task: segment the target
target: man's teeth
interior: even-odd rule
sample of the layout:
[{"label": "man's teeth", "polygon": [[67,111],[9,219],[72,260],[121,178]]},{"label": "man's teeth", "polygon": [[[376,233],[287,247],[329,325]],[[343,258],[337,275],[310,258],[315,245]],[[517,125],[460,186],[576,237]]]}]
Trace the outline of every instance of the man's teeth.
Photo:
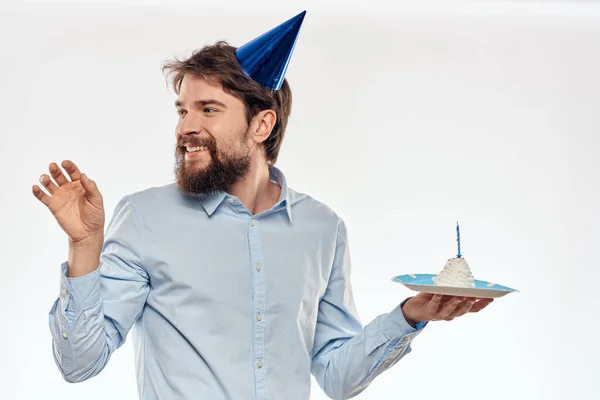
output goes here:
[{"label": "man's teeth", "polygon": [[189,152],[193,152],[209,150],[207,146],[194,146],[196,147],[185,146],[188,153]]}]

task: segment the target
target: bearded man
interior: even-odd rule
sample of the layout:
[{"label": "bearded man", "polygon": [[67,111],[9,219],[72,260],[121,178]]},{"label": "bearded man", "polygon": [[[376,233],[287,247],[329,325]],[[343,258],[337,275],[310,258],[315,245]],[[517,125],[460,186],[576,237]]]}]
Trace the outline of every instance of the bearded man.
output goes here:
[{"label": "bearded man", "polygon": [[342,219],[327,206],[290,188],[282,171],[275,166],[291,110],[292,94],[284,75],[304,16],[303,12],[238,49],[223,42],[201,48],[185,60],[173,60],[164,65],[177,95],[176,108],[179,117],[175,132],[175,182],[125,195],[118,203],[105,233],[103,199],[97,184],[69,160],[49,164],[49,174],[40,178],[42,188],[34,184],[32,192],[51,212],[69,238],[69,254],[61,269],[61,292],[50,311],[53,357],[65,381],[78,383],[98,375],[133,329],[138,389],[140,400],[175,399],[245,400],[250,399],[309,399],[311,374],[330,399],[348,399],[364,391],[374,378],[409,354],[412,340],[431,320],[446,320],[484,308],[490,301],[419,294],[399,302],[365,326],[360,323],[353,297],[347,228]]}]

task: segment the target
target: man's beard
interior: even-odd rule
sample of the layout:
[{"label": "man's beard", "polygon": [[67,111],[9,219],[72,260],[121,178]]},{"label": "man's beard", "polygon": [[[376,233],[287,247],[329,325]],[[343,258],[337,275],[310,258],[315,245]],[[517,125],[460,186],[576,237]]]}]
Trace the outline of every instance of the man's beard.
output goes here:
[{"label": "man's beard", "polygon": [[[250,150],[244,142],[242,154],[231,155],[221,154],[217,150],[215,141],[212,137],[208,138],[184,138],[177,144],[175,151],[175,166],[174,171],[179,189],[183,192],[189,195],[209,195],[218,191],[226,191],[240,179],[246,175],[250,165]],[[186,151],[185,144],[193,146],[206,146],[210,155],[209,164],[198,171],[194,165],[194,161],[189,162],[185,160],[185,155]]]}]

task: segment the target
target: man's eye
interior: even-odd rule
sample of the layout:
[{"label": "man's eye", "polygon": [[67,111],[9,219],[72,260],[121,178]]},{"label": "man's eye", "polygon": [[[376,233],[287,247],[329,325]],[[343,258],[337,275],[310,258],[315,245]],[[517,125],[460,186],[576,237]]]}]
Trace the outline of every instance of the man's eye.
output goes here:
[{"label": "man's eye", "polygon": [[180,115],[182,115],[187,111],[183,110],[177,110],[177,114]]},{"label": "man's eye", "polygon": [[204,107],[204,112],[209,113],[216,112],[217,110],[213,108],[206,107],[205,109]]}]

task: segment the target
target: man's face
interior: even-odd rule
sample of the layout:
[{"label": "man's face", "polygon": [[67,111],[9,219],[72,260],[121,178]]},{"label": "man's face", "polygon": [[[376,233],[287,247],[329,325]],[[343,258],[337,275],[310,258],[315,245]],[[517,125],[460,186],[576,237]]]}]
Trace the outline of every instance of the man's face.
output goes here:
[{"label": "man's face", "polygon": [[220,190],[226,190],[246,174],[250,164],[250,157],[253,145],[245,115],[245,107],[242,101],[223,91],[221,87],[215,85],[198,76],[187,74],[182,82],[176,106],[179,117],[176,129],[175,172],[178,185],[183,192],[194,195],[211,193]]}]

